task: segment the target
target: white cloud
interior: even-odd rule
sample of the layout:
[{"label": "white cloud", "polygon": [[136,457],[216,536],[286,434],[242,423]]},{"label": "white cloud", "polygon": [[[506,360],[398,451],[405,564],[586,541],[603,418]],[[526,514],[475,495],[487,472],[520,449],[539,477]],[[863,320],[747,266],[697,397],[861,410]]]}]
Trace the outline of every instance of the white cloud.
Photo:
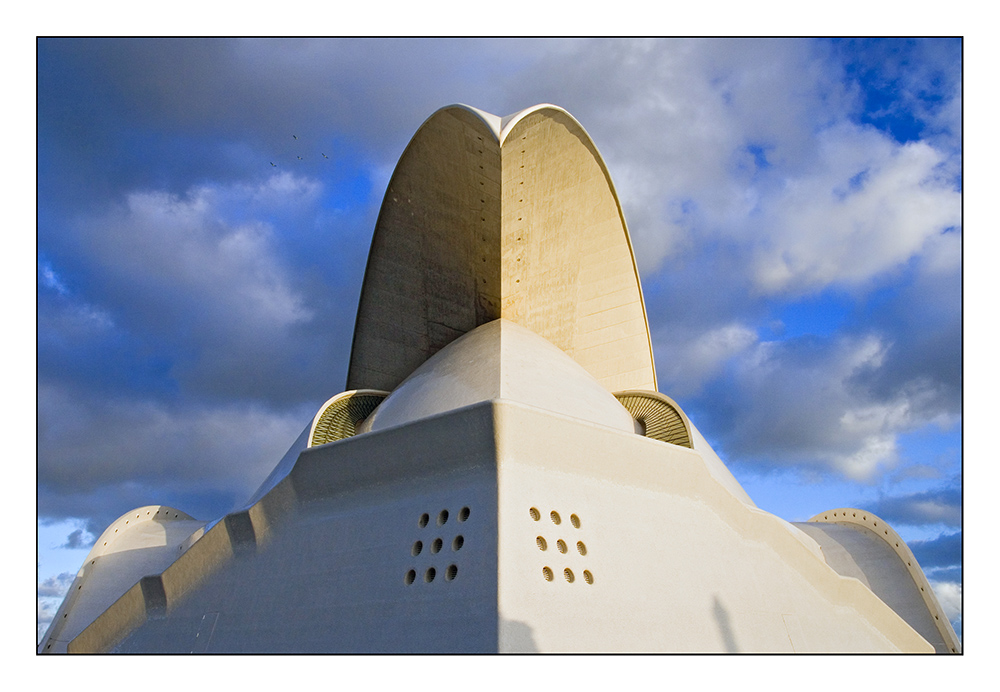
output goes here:
[{"label": "white cloud", "polygon": [[[617,42],[593,41],[572,43],[572,50],[548,56],[524,84],[508,87],[527,101],[561,99],[593,136],[607,162],[625,211],[641,272],[656,272],[666,258],[695,256],[719,242],[734,244],[755,258],[742,269],[761,293],[810,293],[831,285],[854,287],[893,271],[918,254],[945,228],[960,225],[960,195],[955,188],[957,158],[947,139],[900,143],[871,126],[856,124],[860,94],[844,77],[843,63],[826,44],[791,40],[765,41],[646,40]],[[907,75],[908,104],[924,103],[912,94],[935,87],[926,74]],[[922,114],[937,121],[940,114],[927,112]]]},{"label": "white cloud", "polygon": [[656,345],[656,359],[660,388],[678,397],[698,391],[706,381],[719,374],[720,370],[735,356],[757,343],[757,336],[754,331],[737,322],[713,328],[700,334],[692,334],[686,330],[662,330],[656,334],[653,340]]},{"label": "white cloud", "polygon": [[930,584],[945,614],[961,638],[962,626],[962,584],[955,582],[948,582],[930,581]]},{"label": "white cloud", "polygon": [[38,261],[38,267],[42,282],[45,287],[55,291],[60,295],[64,295],[68,294],[68,289],[49,262],[42,261]]},{"label": "white cloud", "polygon": [[[226,219],[226,208],[274,196],[274,181],[254,189],[204,186],[190,190],[184,198],[164,192],[135,192],[128,195],[125,206],[86,225],[85,238],[95,261],[102,264],[103,279],[117,284],[116,288],[137,292],[144,300],[143,308],[152,311],[157,319],[177,318],[178,311],[196,304],[207,314],[223,328],[245,333],[247,323],[266,322],[278,328],[308,319],[310,315],[293,290],[273,246],[273,231],[266,223],[255,221],[234,224]],[[295,185],[288,175],[278,176],[278,187],[286,186],[285,195],[298,192],[292,199],[281,197],[286,205],[298,200],[306,202],[313,196],[308,185]]]},{"label": "white cloud", "polygon": [[[280,172],[257,183],[201,184],[178,196],[161,190],[133,192],[104,213],[79,219],[59,244],[61,262],[73,265],[81,286],[40,315],[40,333],[47,347],[63,350],[45,354],[55,359],[72,350],[78,334],[87,344],[100,342],[104,351],[112,343],[134,362],[169,368],[169,377],[190,391],[226,397],[299,396],[316,380],[315,372],[329,362],[328,351],[346,338],[325,332],[349,318],[329,314],[334,305],[322,291],[330,287],[316,265],[293,267],[290,254],[322,253],[330,247],[311,247],[295,233],[323,238],[314,228],[320,210],[321,186],[317,181]],[[284,243],[286,233],[295,240]]]},{"label": "white cloud", "polygon": [[895,269],[922,251],[947,229],[961,225],[961,195],[941,168],[947,157],[926,143],[912,142],[901,146],[871,128],[842,124],[821,134],[816,169],[804,176],[787,180],[783,190],[766,199],[764,216],[757,224],[762,232],[755,244],[754,281],[764,293],[816,291],[832,284],[856,286]]}]

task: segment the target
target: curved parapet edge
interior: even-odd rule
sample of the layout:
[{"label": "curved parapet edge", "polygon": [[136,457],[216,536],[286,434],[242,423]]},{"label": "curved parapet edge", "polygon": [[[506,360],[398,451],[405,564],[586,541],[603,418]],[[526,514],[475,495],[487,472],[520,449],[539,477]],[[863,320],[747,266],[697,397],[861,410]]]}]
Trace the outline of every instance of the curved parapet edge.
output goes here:
[{"label": "curved parapet edge", "polygon": [[[96,571],[98,560],[113,553],[131,551],[143,547],[134,544],[135,532],[150,522],[178,522],[182,538],[179,543],[181,549],[197,540],[203,534],[206,524],[175,508],[163,505],[148,505],[128,511],[110,524],[98,538],[83,563],[38,647],[38,653],[65,653],[68,644],[89,623],[80,621],[88,619],[87,612],[98,614],[111,604],[122,592],[112,592],[109,597],[107,583],[103,584],[106,593],[100,594],[101,589],[85,588],[91,586],[91,577]],[[155,550],[154,562],[166,567],[175,556],[178,536],[174,536],[174,540],[161,546],[148,546]],[[139,571],[133,578],[138,579],[144,575]],[[129,545],[126,536],[133,544]],[[120,547],[124,541],[125,547]]]},{"label": "curved parapet edge", "polygon": [[[508,115],[501,118],[501,128],[498,133],[498,141],[502,147],[507,136],[520,120],[529,115],[537,111],[549,109],[561,112],[573,120],[579,125],[579,123],[569,112],[562,108],[553,104],[547,103],[542,103],[529,107]],[[583,130],[582,124],[579,129]]]},{"label": "curved parapet edge", "polygon": [[389,392],[382,390],[362,389],[343,392],[332,397],[320,407],[313,419],[308,438],[308,448],[341,440],[356,434],[360,423],[365,420],[384,399],[389,396]]},{"label": "curved parapet edge", "polygon": [[501,134],[503,119],[495,115],[469,105],[459,103],[455,103],[444,107],[438,110],[443,111],[456,108],[462,108],[474,114],[482,120],[490,129],[494,134],[497,140],[498,144],[502,142]]},{"label": "curved parapet edge", "polygon": [[871,512],[857,508],[839,507],[820,513],[809,519],[807,523],[829,523],[846,524],[864,527],[881,539],[890,547],[905,566],[929,612],[934,617],[934,623],[940,635],[952,653],[961,653],[962,649],[961,644],[948,618],[940,604],[923,570],[912,552],[902,537],[881,518]]}]

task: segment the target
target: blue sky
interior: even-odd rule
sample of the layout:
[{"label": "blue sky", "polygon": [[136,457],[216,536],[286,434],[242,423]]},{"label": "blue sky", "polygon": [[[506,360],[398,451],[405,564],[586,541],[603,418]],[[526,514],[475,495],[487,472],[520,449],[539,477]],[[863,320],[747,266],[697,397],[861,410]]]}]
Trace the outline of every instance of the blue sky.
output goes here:
[{"label": "blue sky", "polygon": [[647,306],[661,391],[680,403],[759,506],[794,522],[838,506],[858,506],[881,515],[910,543],[960,633],[962,582],[962,42],[955,40],[111,40],[40,40],[37,55],[37,380],[38,622],[40,635],[95,537],[115,518],[141,504],[168,504],[204,520],[217,518],[250,496],[325,399],[343,390],[358,296],[378,205],[398,156],[423,120],[442,105],[462,102],[502,116],[543,101],[565,107],[587,128],[609,166],[629,224]]}]

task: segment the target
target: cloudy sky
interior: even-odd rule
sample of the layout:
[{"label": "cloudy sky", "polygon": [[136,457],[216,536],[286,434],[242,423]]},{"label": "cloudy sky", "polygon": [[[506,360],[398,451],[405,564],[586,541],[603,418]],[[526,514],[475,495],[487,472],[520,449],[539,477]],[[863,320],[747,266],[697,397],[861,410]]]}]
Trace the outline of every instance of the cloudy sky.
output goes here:
[{"label": "cloudy sky", "polygon": [[169,504],[202,519],[216,519],[249,497],[327,398],[343,390],[358,296],[377,211],[392,169],[411,135],[437,107],[462,102],[502,116],[544,101],[565,107],[586,127],[606,160],[624,208],[640,270],[658,368],[658,388],[681,404],[759,506],[793,522],[841,505],[865,508],[883,517],[909,542],[960,634],[962,581],[962,43],[956,40],[40,40],[37,55],[37,398],[38,636],[42,633],[96,536],[119,515],[144,504]]}]

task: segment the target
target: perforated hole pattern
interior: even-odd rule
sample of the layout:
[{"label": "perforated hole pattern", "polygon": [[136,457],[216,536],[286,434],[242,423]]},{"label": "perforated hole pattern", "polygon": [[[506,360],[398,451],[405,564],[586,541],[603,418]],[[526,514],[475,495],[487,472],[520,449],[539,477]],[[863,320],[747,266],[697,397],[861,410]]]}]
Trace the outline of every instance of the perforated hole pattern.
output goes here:
[{"label": "perforated hole pattern", "polygon": [[[436,536],[432,539],[433,533],[424,539],[418,539],[411,545],[411,557],[416,558],[422,555],[437,555],[444,549],[445,539],[441,536]],[[436,526],[441,527],[446,525],[450,518],[454,519],[453,523],[459,524],[468,521],[471,515],[471,507],[463,506],[453,518],[448,509],[441,509],[436,516]],[[456,553],[463,549],[465,542],[464,534],[455,534],[450,541],[451,551]],[[428,566],[423,572],[423,581],[428,584],[434,583],[439,569],[434,566]],[[444,580],[450,582],[456,580],[459,570],[458,565],[453,563],[444,570]],[[419,517],[417,523],[419,529],[427,529],[430,524],[431,513],[424,512]],[[409,569],[404,576],[404,584],[409,586],[416,583],[417,569]],[[424,551],[424,540],[431,540],[429,552]]]},{"label": "perforated hole pattern", "polygon": [[[556,538],[556,550],[569,559],[573,558],[569,553],[569,547],[572,543],[566,541],[562,538]],[[548,550],[549,541],[542,535],[535,535],[535,544],[537,549],[544,552]],[[576,575],[572,568],[566,566],[563,570],[563,575],[567,583],[573,583],[577,580]],[[529,507],[528,514],[533,523],[541,521],[542,512],[536,507]],[[588,548],[582,540],[575,541],[576,551],[581,557],[588,556]],[[542,568],[542,575],[546,582],[554,581],[554,570],[547,565]],[[549,517],[555,526],[561,526],[562,518],[558,511],[552,509],[549,513]],[[582,524],[579,516],[574,513],[570,515],[570,523],[574,530],[579,530]],[[594,577],[590,570],[584,569],[582,572],[584,581],[589,585],[594,584]]]}]

